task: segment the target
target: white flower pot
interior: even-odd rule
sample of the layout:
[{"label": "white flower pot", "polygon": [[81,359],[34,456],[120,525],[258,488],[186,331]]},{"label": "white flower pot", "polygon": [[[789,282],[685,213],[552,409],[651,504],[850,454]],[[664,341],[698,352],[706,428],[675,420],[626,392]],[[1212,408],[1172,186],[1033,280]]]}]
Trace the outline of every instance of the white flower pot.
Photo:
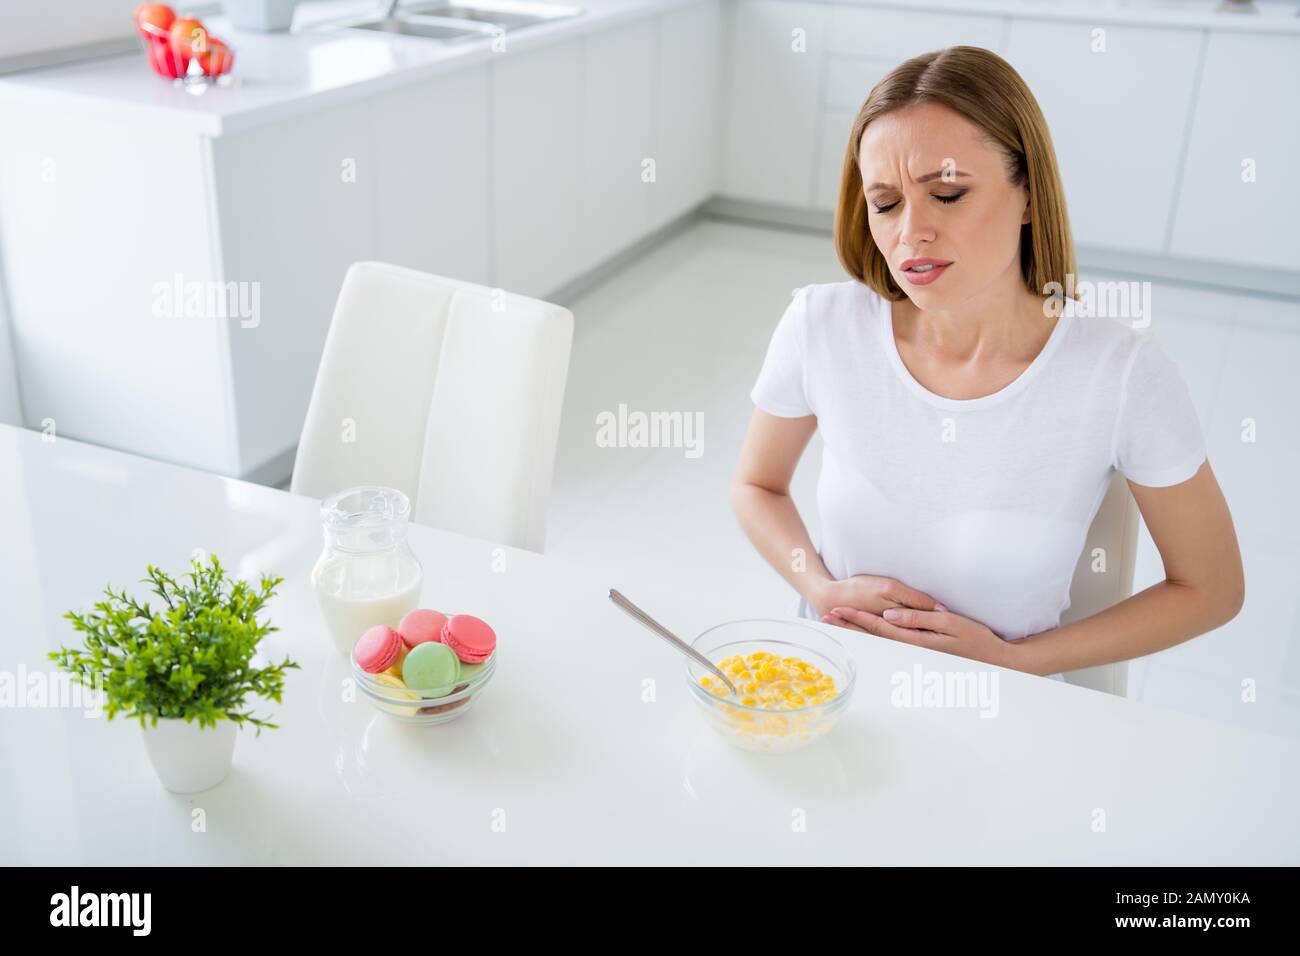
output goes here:
[{"label": "white flower pot", "polygon": [[145,746],[157,776],[167,790],[177,793],[193,793],[209,789],[222,781],[230,770],[236,738],[237,725],[231,720],[219,720],[215,728],[200,728],[199,724],[178,719],[159,719],[156,726],[146,725],[143,730]]},{"label": "white flower pot", "polygon": [[284,31],[290,29],[297,0],[222,0],[223,11],[236,29],[265,32]]}]

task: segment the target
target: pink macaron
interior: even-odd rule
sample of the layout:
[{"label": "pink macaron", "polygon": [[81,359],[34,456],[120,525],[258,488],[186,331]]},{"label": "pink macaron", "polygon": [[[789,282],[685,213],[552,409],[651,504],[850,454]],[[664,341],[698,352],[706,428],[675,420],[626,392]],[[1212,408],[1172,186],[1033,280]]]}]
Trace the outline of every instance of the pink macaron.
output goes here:
[{"label": "pink macaron", "polygon": [[367,673],[376,674],[383,672],[395,664],[403,649],[403,642],[397,631],[385,625],[375,625],[362,634],[354,648],[354,655],[358,665]]},{"label": "pink macaron", "polygon": [[493,652],[496,645],[495,633],[487,623],[476,617],[465,614],[457,614],[448,619],[442,631],[442,642],[452,649],[461,661],[472,664],[483,663]]},{"label": "pink macaron", "polygon": [[422,643],[440,642],[443,629],[447,621],[446,616],[435,610],[427,609],[414,609],[402,617],[397,629],[408,650]]}]

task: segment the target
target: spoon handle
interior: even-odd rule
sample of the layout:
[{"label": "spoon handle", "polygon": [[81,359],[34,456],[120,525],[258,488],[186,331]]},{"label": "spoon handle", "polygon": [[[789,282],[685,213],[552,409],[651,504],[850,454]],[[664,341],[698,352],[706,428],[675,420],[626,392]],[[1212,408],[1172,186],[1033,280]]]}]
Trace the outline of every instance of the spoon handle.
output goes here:
[{"label": "spoon handle", "polygon": [[611,588],[609,592],[610,599],[632,617],[689,657],[699,665],[720,679],[729,689],[733,696],[738,696],[738,691],[730,679],[713,663],[650,616],[618,591]]}]

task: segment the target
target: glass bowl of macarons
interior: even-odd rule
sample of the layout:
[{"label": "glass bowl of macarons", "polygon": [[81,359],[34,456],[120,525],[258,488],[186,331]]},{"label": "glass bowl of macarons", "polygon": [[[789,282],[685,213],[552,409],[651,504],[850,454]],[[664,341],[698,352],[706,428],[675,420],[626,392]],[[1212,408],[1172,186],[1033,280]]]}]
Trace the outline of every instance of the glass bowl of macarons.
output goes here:
[{"label": "glass bowl of macarons", "polygon": [[396,628],[377,624],[360,635],[351,654],[352,669],[359,688],[377,709],[396,721],[416,725],[435,725],[453,720],[467,712],[493,675],[496,665],[496,636],[489,624],[469,614],[445,615],[431,608],[408,611]]},{"label": "glass bowl of macarons", "polygon": [[812,625],[790,620],[739,620],[721,624],[702,632],[690,645],[721,670],[738,689],[735,697],[715,675],[687,657],[686,674],[691,695],[710,725],[731,743],[745,750],[776,753],[798,750],[821,738],[833,728],[848,705],[857,679],[853,660],[839,641]]}]

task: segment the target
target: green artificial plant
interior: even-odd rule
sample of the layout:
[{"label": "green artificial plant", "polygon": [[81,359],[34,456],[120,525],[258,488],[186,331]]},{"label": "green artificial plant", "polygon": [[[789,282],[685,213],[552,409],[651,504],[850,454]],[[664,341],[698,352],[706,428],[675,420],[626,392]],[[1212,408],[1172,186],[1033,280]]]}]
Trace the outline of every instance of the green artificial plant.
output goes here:
[{"label": "green artificial plant", "polygon": [[251,663],[261,640],[278,628],[257,621],[257,616],[283,579],[263,574],[257,586],[230,579],[215,554],[206,565],[194,558],[185,585],[150,564],[144,581],[164,605],[157,609],[109,586],[91,612],[64,615],[84,637],[84,648],[62,648],[49,654],[50,659],[82,685],[103,691],[108,719],[119,713],[156,726],[158,719],[182,719],[210,729],[223,719],[263,729],[277,726],[253,715],[244,705],[249,693],[279,704],[286,670],[300,666],[289,659],[259,668]]}]

